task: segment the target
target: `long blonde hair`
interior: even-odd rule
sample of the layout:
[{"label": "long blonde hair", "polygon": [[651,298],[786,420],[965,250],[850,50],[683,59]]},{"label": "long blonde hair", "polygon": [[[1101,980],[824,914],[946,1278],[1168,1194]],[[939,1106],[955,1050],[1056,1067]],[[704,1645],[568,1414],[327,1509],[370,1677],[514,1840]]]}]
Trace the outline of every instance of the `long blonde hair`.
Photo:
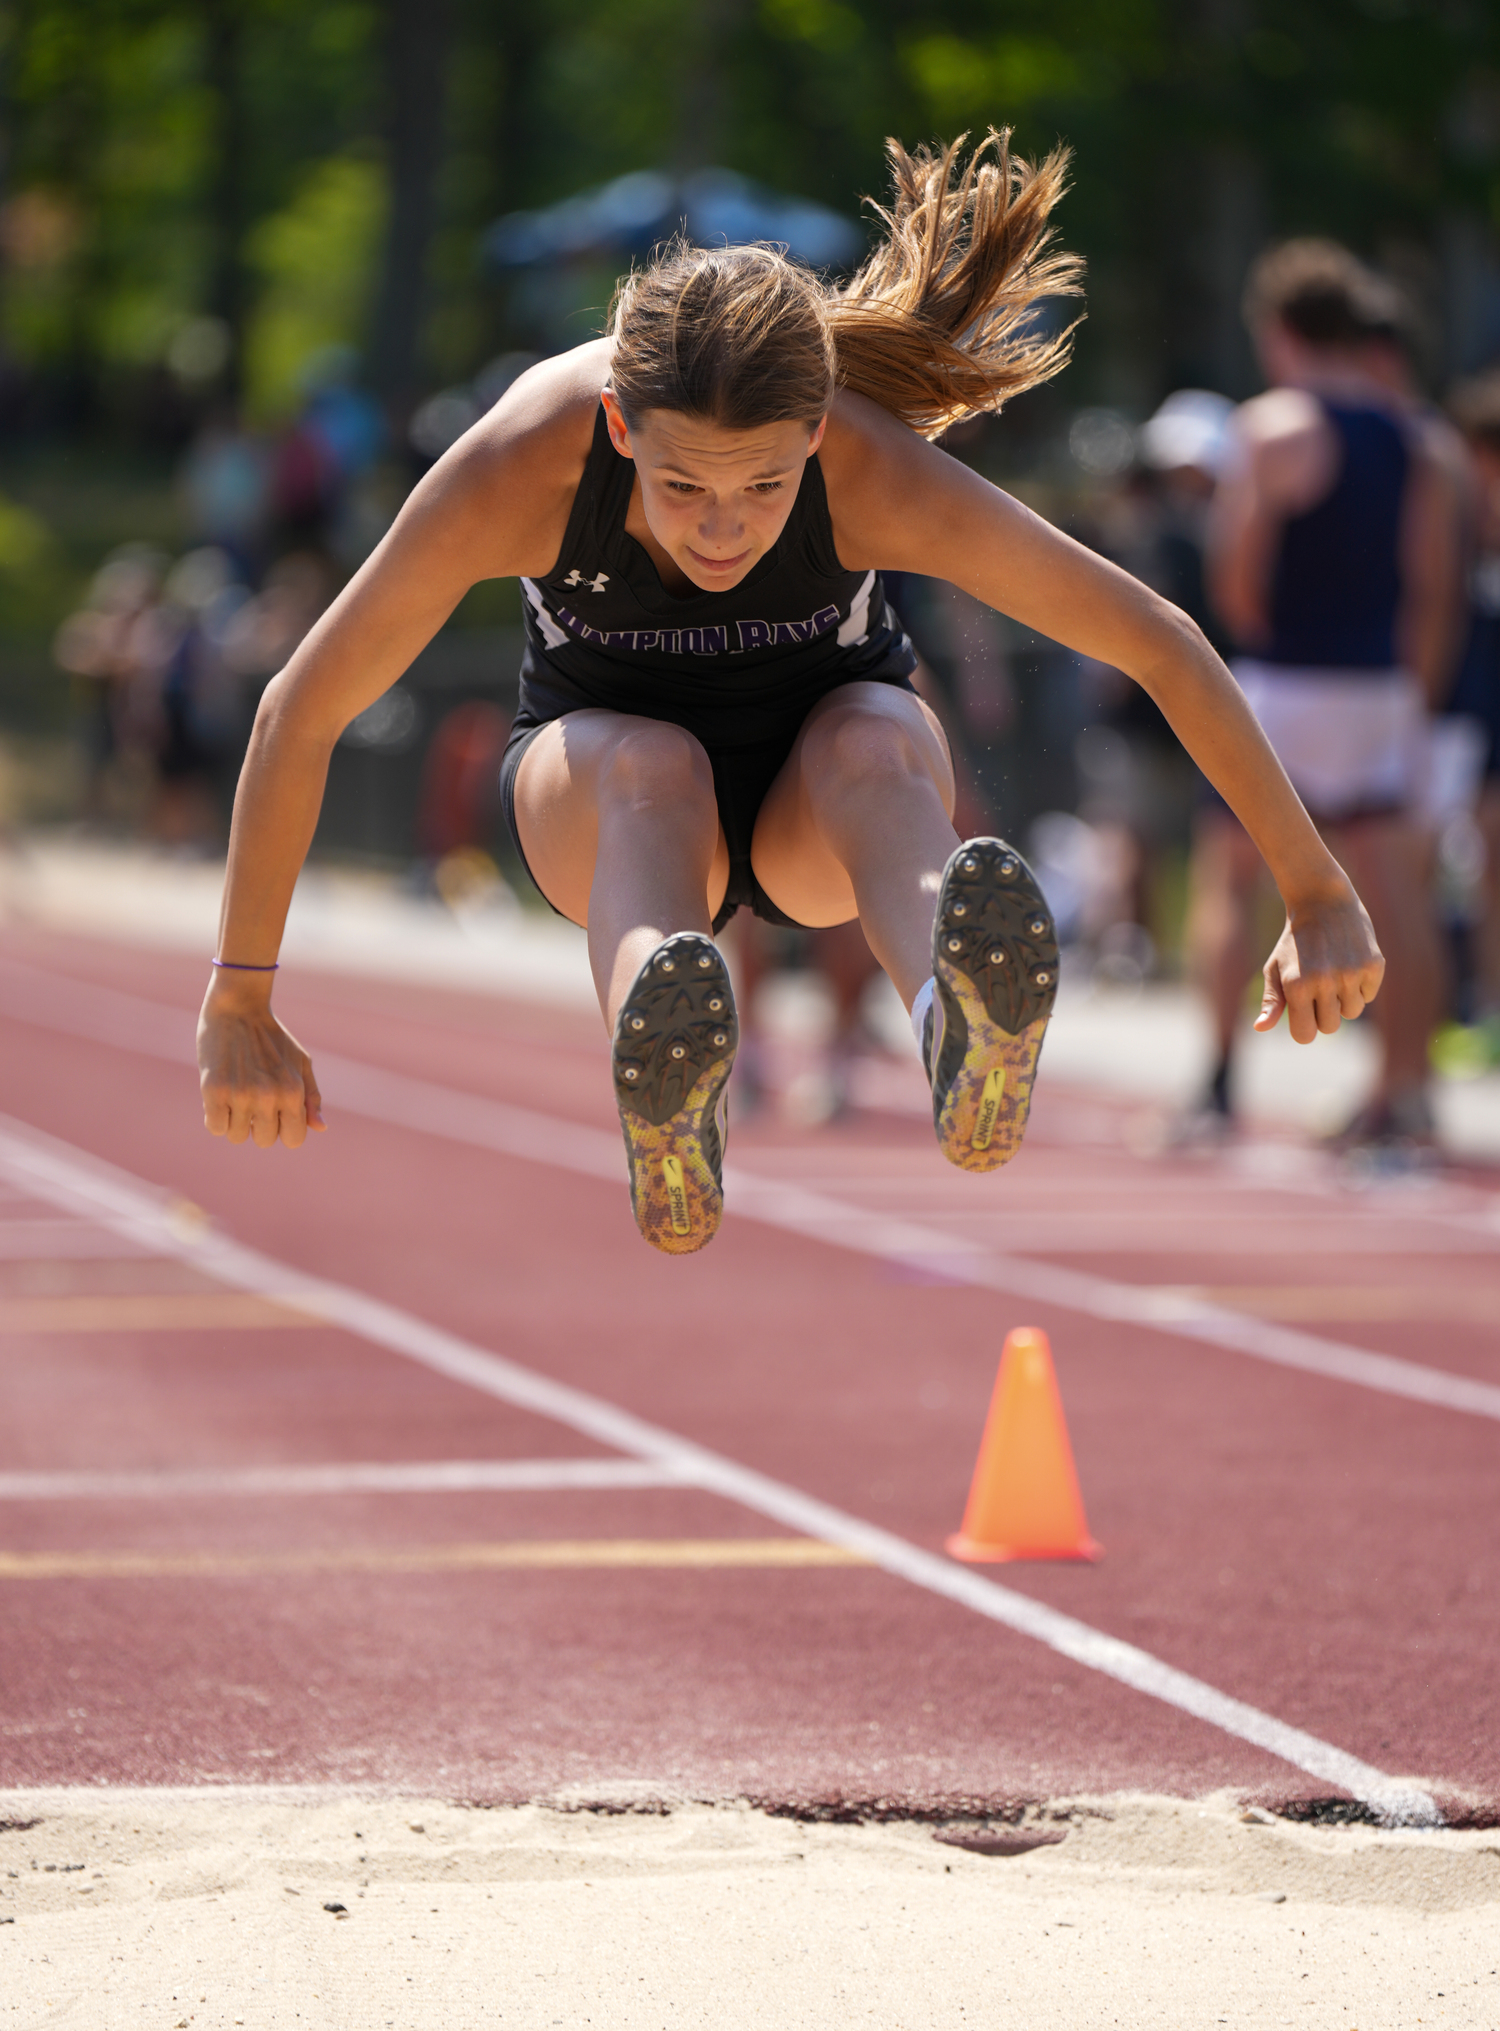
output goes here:
[{"label": "long blonde hair", "polygon": [[886,227],[883,240],[847,285],[830,286],[771,246],[700,249],[676,240],[648,267],[621,282],[612,309],[613,385],[628,420],[656,408],[688,413],[737,429],[825,415],[836,385],[862,392],[924,436],[935,437],[963,416],[999,409],[1008,398],[1057,374],[1068,358],[1073,325],[1060,333],[1043,329],[1036,308],[1042,298],[1081,294],[1082,261],[1053,248],[1049,216],[1065,186],[1068,151],[1056,149],[1036,166],[1010,153],[1009,130],[991,130],[960,167],[965,136],[938,150],[887,142],[895,189],[890,204],[871,206]]}]

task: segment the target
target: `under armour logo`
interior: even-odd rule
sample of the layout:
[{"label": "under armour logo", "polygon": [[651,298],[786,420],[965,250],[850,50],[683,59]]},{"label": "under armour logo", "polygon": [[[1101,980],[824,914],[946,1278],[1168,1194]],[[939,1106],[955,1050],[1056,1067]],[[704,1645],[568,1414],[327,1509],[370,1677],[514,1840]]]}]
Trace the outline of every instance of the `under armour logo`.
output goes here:
[{"label": "under armour logo", "polygon": [[562,582],[565,586],[574,587],[587,585],[590,590],[596,593],[601,593],[609,581],[609,575],[602,572],[590,580],[584,577],[575,566]]}]

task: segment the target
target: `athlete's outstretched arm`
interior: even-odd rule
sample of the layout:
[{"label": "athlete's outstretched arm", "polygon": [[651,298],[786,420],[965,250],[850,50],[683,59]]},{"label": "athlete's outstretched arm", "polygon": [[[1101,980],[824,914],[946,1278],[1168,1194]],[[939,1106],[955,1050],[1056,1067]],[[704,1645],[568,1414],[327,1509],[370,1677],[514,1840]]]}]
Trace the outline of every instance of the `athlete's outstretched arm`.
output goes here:
[{"label": "athlete's outstretched arm", "polygon": [[[555,560],[584,462],[604,368],[592,345],[533,371],[417,485],[387,536],[267,688],[260,705],[235,800],[217,954],[241,969],[275,962],[294,886],[316,827],[332,748],[345,726],[398,679],[476,581],[490,577],[546,572]],[[272,973],[225,969],[213,972],[199,1024],[199,1058],[206,1126],[235,1142],[301,1144],[308,1129],[324,1125],[309,1058],[270,1012]]]},{"label": "athlete's outstretched arm", "polygon": [[1266,965],[1266,994],[1256,1028],[1269,1029],[1287,1007],[1292,1035],[1303,1043],[1359,1014],[1377,991],[1385,968],[1369,920],[1351,885],[1313,826],[1233,678],[1194,623],[1181,611],[862,399],[845,393],[837,399],[821,454],[839,556],[848,568],[888,567],[944,578],[1054,640],[1126,672],[1151,694],[1196,762],[1237,814],[1267,862],[1287,908],[1288,925]]}]

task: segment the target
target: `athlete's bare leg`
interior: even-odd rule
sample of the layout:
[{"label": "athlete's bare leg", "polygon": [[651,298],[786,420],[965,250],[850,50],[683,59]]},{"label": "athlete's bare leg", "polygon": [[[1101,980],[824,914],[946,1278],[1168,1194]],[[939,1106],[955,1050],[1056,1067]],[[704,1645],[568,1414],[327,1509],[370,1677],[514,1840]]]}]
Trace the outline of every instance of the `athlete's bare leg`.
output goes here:
[{"label": "athlete's bare leg", "polygon": [[672,724],[598,709],[583,709],[550,723],[532,741],[516,774],[515,807],[521,846],[534,878],[552,905],[588,930],[591,966],[604,1017],[611,1027],[633,979],[657,945],[672,932],[708,929],[727,888],[729,870],[708,756],[694,736]]},{"label": "athlete's bare leg", "polygon": [[1482,915],[1477,933],[1477,964],[1479,1011],[1484,1016],[1500,1016],[1500,782],[1492,777],[1484,786],[1477,814],[1486,854],[1483,888]]},{"label": "athlete's bare leg", "polygon": [[[1370,1009],[1383,1043],[1381,1072],[1373,1099],[1376,1104],[1423,1092],[1428,1079],[1427,1048],[1441,1000],[1442,960],[1420,830],[1405,818],[1380,816],[1329,829],[1330,844],[1363,896],[1388,963],[1382,990]],[[1187,934],[1188,956],[1193,977],[1211,1005],[1221,1056],[1228,1054],[1243,1014],[1246,988],[1256,967],[1251,944],[1256,893],[1265,872],[1248,834],[1229,813],[1202,813],[1195,827]]]},{"label": "athlete's bare leg", "polygon": [[1382,1074],[1376,1098],[1389,1101],[1424,1092],[1429,1079],[1428,1046],[1441,1011],[1444,961],[1431,889],[1429,853],[1424,832],[1408,818],[1392,816],[1364,819],[1329,830],[1330,843],[1364,899],[1387,962],[1385,981],[1371,1011],[1384,1045]]},{"label": "athlete's bare leg", "polygon": [[752,843],[752,860],[759,882],[779,908],[802,924],[824,927],[858,917],[869,944],[908,1007],[932,973],[931,925],[943,868],[959,842],[951,821],[956,789],[947,744],[933,713],[913,695],[890,685],[864,681],[842,686],[814,707],[761,808]]},{"label": "athlete's bare leg", "polygon": [[1193,833],[1185,943],[1190,975],[1211,1009],[1220,1065],[1228,1058],[1244,1013],[1247,987],[1257,965],[1253,942],[1256,895],[1266,876],[1263,860],[1239,821],[1226,809],[1205,809],[1196,816]]}]

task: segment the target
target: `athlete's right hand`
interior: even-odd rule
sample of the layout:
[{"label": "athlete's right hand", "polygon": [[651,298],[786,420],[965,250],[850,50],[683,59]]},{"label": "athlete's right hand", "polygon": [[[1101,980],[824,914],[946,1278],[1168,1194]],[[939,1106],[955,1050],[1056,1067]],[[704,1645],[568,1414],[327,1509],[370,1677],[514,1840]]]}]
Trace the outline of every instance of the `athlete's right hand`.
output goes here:
[{"label": "athlete's right hand", "polygon": [[280,1141],[290,1148],[301,1146],[309,1130],[324,1131],[320,1096],[308,1054],[270,1012],[270,990],[263,977],[250,981],[215,972],[200,1015],[197,1042],[205,1124],[210,1133],[238,1144],[250,1139],[264,1149]]}]

